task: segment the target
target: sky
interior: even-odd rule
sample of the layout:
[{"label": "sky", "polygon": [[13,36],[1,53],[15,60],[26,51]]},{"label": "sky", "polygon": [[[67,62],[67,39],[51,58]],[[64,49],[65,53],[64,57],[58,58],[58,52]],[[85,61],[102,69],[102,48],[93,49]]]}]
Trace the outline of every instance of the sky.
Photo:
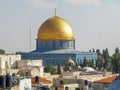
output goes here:
[{"label": "sky", "polygon": [[[1,0],[0,3],[0,48],[6,50],[7,53],[14,53],[17,51],[29,52],[30,50],[34,50],[35,50],[36,46],[36,42],[37,34],[39,28],[44,21],[53,16],[54,16],[55,11],[55,7],[57,9],[56,13],[58,14],[56,15],[66,20],[70,24],[73,29],[74,33],[74,36],[76,40],[76,50],[88,52],[87,51],[94,48],[95,50],[98,49],[102,50],[106,48],[108,48],[110,54],[112,55],[114,52],[115,47],[119,47],[120,45],[120,0]],[[30,29],[31,31],[31,49],[30,48]]]}]

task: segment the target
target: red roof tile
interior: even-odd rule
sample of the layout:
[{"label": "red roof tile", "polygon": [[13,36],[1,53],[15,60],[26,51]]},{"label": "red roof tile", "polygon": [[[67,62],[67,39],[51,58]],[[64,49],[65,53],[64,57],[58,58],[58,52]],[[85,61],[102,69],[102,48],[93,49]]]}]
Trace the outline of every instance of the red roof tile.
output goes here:
[{"label": "red roof tile", "polygon": [[110,77],[102,79],[95,81],[95,83],[112,83],[112,81],[118,76],[114,76]]},{"label": "red roof tile", "polygon": [[[39,82],[47,83],[51,83],[51,81],[46,79],[46,78],[39,77]],[[31,77],[31,80],[32,84],[37,83],[35,81],[35,77]]]}]

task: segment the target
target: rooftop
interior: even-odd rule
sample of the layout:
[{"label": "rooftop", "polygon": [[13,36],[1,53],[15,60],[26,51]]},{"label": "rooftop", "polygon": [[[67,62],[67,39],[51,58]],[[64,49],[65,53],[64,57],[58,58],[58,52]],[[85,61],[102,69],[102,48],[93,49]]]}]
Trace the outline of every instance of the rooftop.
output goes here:
[{"label": "rooftop", "polygon": [[117,76],[115,75],[110,77],[109,77],[95,81],[95,83],[112,83],[113,79],[114,81]]}]

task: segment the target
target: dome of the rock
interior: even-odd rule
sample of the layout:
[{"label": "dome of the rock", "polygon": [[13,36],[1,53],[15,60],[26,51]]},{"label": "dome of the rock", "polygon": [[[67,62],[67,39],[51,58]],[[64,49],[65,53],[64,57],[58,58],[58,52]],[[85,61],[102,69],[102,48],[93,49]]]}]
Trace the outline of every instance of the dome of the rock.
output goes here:
[{"label": "dome of the rock", "polygon": [[74,36],[73,31],[70,25],[63,19],[57,16],[54,16],[50,18],[45,21],[40,27],[38,31],[37,38],[39,40],[74,40]]}]

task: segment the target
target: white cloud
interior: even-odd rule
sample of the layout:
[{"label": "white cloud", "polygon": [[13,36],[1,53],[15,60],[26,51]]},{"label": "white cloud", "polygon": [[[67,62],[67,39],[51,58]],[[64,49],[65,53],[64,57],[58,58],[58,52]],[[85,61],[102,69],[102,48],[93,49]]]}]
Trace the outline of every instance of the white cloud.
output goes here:
[{"label": "white cloud", "polygon": [[31,4],[37,8],[55,8],[56,7],[55,3],[50,3],[46,2],[43,0],[27,0],[27,2]]},{"label": "white cloud", "polygon": [[101,5],[101,1],[99,0],[67,0],[67,2],[73,5],[77,5],[86,6],[100,6]]},{"label": "white cloud", "polygon": [[120,8],[118,6],[111,4],[110,4],[106,6],[105,10],[110,11],[118,11]]}]

